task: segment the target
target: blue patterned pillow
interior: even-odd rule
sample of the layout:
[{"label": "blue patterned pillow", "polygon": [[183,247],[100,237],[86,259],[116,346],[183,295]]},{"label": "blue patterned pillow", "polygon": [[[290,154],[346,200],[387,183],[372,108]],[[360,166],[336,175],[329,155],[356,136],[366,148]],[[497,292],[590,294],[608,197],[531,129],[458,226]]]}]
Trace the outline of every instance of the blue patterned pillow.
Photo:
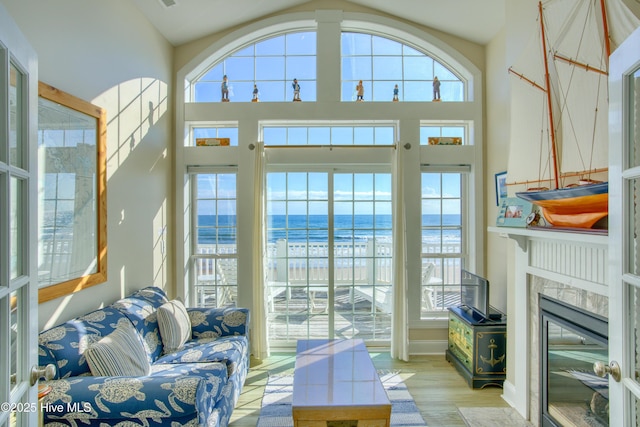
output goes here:
[{"label": "blue patterned pillow", "polygon": [[90,368],[92,375],[97,376],[145,376],[149,374],[150,370],[150,366],[145,349],[135,329],[131,326],[117,328],[110,334],[104,337],[90,346],[85,353],[85,357]]},{"label": "blue patterned pillow", "polygon": [[180,350],[191,337],[191,322],[185,306],[180,300],[172,300],[159,307],[157,311],[157,319],[164,349],[164,354],[170,354]]}]

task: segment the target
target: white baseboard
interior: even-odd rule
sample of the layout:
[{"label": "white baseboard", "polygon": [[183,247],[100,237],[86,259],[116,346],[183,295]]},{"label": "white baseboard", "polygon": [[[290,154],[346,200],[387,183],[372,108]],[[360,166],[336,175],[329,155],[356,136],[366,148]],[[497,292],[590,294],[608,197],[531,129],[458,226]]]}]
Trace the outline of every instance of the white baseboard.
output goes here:
[{"label": "white baseboard", "polygon": [[505,380],[503,384],[503,394],[501,395],[502,399],[506,402],[518,412],[524,419],[529,420],[529,408],[527,402],[523,402],[522,397],[518,398],[516,388],[514,384],[506,380]]},{"label": "white baseboard", "polygon": [[445,352],[448,347],[448,340],[412,340],[409,345],[409,351],[410,355],[441,355],[444,357]]},{"label": "white baseboard", "polygon": [[515,403],[516,389],[514,385],[510,382],[506,380],[503,383],[503,394],[501,395],[502,399],[506,401],[510,406],[515,408]]}]

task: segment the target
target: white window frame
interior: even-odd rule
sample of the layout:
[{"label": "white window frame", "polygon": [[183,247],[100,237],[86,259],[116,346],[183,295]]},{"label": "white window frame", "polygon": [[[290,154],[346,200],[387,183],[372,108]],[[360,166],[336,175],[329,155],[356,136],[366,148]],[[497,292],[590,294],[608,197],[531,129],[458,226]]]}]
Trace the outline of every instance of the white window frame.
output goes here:
[{"label": "white window frame", "polygon": [[[196,142],[195,131],[197,129],[209,128],[213,128],[217,129],[216,137],[220,137],[219,134],[220,129],[234,129],[238,130],[238,121],[228,121],[226,122],[196,122],[188,123],[187,132],[185,136],[184,142],[184,146],[189,147],[196,146]],[[237,141],[231,141],[231,146],[237,146]]]},{"label": "white window frame", "polygon": [[[212,273],[216,298],[216,307],[218,307],[219,301],[218,294],[219,288],[232,286],[226,281],[229,280],[235,282],[236,290],[238,285],[237,278],[238,256],[237,243],[237,232],[238,226],[236,221],[236,249],[235,253],[224,254],[214,253],[203,254],[198,252],[198,220],[197,203],[198,199],[197,188],[197,176],[209,174],[235,174],[237,178],[238,172],[237,167],[191,167],[188,171],[189,175],[191,199],[190,209],[191,225],[190,229],[191,241],[190,249],[187,255],[189,259],[188,264],[190,271],[191,284],[190,285],[193,297],[192,303],[199,307],[208,307],[205,303],[204,297],[198,293],[198,287],[197,282],[198,278],[197,265],[202,261],[204,265],[208,259],[213,269]],[[236,260],[236,265],[235,274],[231,272],[228,277],[221,277],[222,275],[217,268],[218,264],[221,260]],[[237,213],[238,195],[237,180],[236,178],[236,188],[235,192],[236,208]],[[237,293],[233,305],[237,304]],[[218,200],[217,194],[215,200]]]},{"label": "white window frame", "polygon": [[[474,212],[474,208],[473,203],[468,196],[471,183],[471,167],[463,165],[452,165],[432,166],[422,165],[420,171],[420,177],[424,173],[456,173],[460,175],[460,184],[461,218],[460,233],[461,243],[460,252],[456,253],[456,257],[447,256],[446,253],[426,253],[421,251],[420,255],[422,268],[424,263],[423,259],[432,258],[438,258],[444,260],[454,258],[460,258],[460,269],[467,268],[470,263],[469,236],[475,233],[474,226],[468,217],[470,212]],[[436,318],[445,318],[449,316],[445,306],[445,310],[437,310],[429,311],[426,316],[422,315],[422,309],[420,313],[420,321],[426,321]],[[446,282],[446,277],[440,272],[439,278],[443,282],[431,286],[434,288],[455,285],[455,283]],[[422,206],[420,206],[421,232],[422,233]],[[423,200],[421,196],[420,204]],[[425,286],[422,282],[420,286]],[[441,197],[440,200],[446,200]],[[424,297],[421,291],[421,297]]]},{"label": "white window frame", "polygon": [[[388,144],[378,143],[369,144],[384,147],[389,147],[394,145],[398,138],[398,125],[397,121],[390,120],[384,121],[378,120],[356,121],[347,121],[343,120],[337,121],[317,121],[307,120],[305,121],[289,121],[285,122],[277,121],[262,121],[260,124],[260,139],[265,142],[265,147],[269,147],[269,145],[289,145],[292,147],[300,147],[309,146],[309,129],[314,128],[324,128],[328,129],[330,133],[330,137],[326,144],[322,144],[327,146],[332,145],[338,147],[356,147],[360,144],[333,144],[333,129],[342,128],[351,128],[354,132],[358,128],[374,128],[374,140],[375,138],[375,128],[390,128],[393,132],[392,142]],[[287,130],[287,140],[282,144],[270,144],[266,141],[264,135],[267,128],[279,128]],[[289,142],[288,130],[292,128],[306,128],[307,132],[307,143],[303,144],[293,144]]]},{"label": "white window frame", "polygon": [[[189,99],[195,102],[195,87],[202,77],[226,59],[247,48],[254,47],[254,51],[252,56],[239,56],[242,57],[251,57],[254,61],[253,74],[254,76],[253,83],[258,85],[264,80],[256,80],[256,59],[259,57],[271,57],[266,55],[256,55],[255,50],[255,45],[272,38],[281,37],[285,37],[285,52],[282,56],[286,64],[287,57],[311,56],[311,54],[286,54],[286,36],[291,34],[315,32],[315,28],[294,28],[289,30],[285,30],[263,36],[263,37],[251,40],[243,44],[239,44],[237,39],[235,45],[232,49],[217,57],[215,61],[200,69],[191,77],[186,89],[188,94]],[[282,76],[283,80],[285,93],[282,101],[286,101],[289,93],[290,82],[287,78],[286,65]],[[315,79],[298,79],[301,85],[312,83],[316,86],[314,92],[317,92],[317,85],[318,75],[316,74]],[[218,99],[214,99],[210,101],[199,101],[202,102],[214,102]],[[317,49],[313,56],[317,59]],[[271,81],[281,81],[279,80],[268,80]],[[247,83],[247,80],[242,81]],[[250,100],[244,102],[249,102]]]},{"label": "white window frame", "polygon": [[[428,127],[439,128],[442,133],[442,128],[453,127],[460,127],[464,129],[463,131],[462,144],[460,145],[474,145],[473,140],[473,122],[466,120],[446,120],[434,121],[422,120],[420,123],[420,132],[422,137],[422,129]],[[428,141],[423,141],[421,138],[420,145],[424,146],[429,145]],[[447,135],[438,135],[441,136],[449,136]]]},{"label": "white window frame", "polygon": [[[345,84],[355,87],[358,82],[362,80],[365,87],[365,100],[376,102],[381,102],[390,101],[393,94],[392,90],[386,93],[385,97],[382,101],[373,99],[381,97],[375,94],[376,87],[376,83],[394,83],[398,84],[399,94],[399,100],[407,102],[423,102],[432,101],[428,95],[426,99],[419,101],[404,100],[404,94],[406,90],[405,83],[414,82],[421,82],[427,87],[426,92],[431,94],[432,90],[431,84],[434,80],[421,80],[405,79],[404,66],[405,58],[410,57],[422,57],[417,55],[405,55],[404,50],[399,54],[388,55],[382,54],[377,54],[373,52],[373,37],[376,37],[398,43],[414,50],[433,61],[432,66],[435,77],[435,68],[436,64],[442,67],[457,78],[454,82],[459,82],[462,86],[462,99],[449,102],[462,102],[466,101],[467,87],[467,83],[465,79],[448,64],[423,49],[404,40],[385,34],[379,34],[366,31],[349,31],[343,30],[341,34],[341,43],[340,47],[341,61],[341,69],[344,58],[370,58],[371,79],[352,79],[348,78],[341,72],[341,96],[342,102],[349,102],[342,91]],[[400,57],[403,63],[401,73],[403,78],[396,80],[377,80],[372,76],[375,72],[375,57]],[[357,34],[371,36],[371,54],[358,54],[344,55],[342,47],[342,34]],[[441,75],[441,82],[452,82],[455,80],[443,79]]]}]

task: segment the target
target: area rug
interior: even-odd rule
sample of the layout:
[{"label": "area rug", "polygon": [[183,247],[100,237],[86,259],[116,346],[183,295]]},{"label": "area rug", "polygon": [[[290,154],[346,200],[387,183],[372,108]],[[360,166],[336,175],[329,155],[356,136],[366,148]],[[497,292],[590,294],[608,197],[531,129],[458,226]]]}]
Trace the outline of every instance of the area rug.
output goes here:
[{"label": "area rug", "polygon": [[[262,400],[262,405],[257,427],[293,427],[293,421],[291,413],[291,408],[293,384],[293,375],[278,376],[274,375],[269,377]],[[426,423],[401,377],[398,372],[379,372],[380,378],[392,405],[391,420],[391,427],[426,427]]]},{"label": "area rug", "polygon": [[532,424],[525,420],[514,408],[508,407],[461,407],[457,409],[468,427],[532,427]]}]

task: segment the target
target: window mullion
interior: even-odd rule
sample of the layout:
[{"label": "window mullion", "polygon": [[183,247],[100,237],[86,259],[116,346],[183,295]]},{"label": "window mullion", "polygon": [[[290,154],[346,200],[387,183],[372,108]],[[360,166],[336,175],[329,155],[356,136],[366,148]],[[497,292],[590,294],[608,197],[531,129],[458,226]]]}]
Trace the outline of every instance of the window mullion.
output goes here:
[{"label": "window mullion", "polygon": [[335,285],[335,267],[334,238],[335,234],[334,225],[334,171],[332,170],[327,174],[328,182],[328,252],[328,300],[327,304],[329,308],[329,337],[331,338],[335,336]]}]

